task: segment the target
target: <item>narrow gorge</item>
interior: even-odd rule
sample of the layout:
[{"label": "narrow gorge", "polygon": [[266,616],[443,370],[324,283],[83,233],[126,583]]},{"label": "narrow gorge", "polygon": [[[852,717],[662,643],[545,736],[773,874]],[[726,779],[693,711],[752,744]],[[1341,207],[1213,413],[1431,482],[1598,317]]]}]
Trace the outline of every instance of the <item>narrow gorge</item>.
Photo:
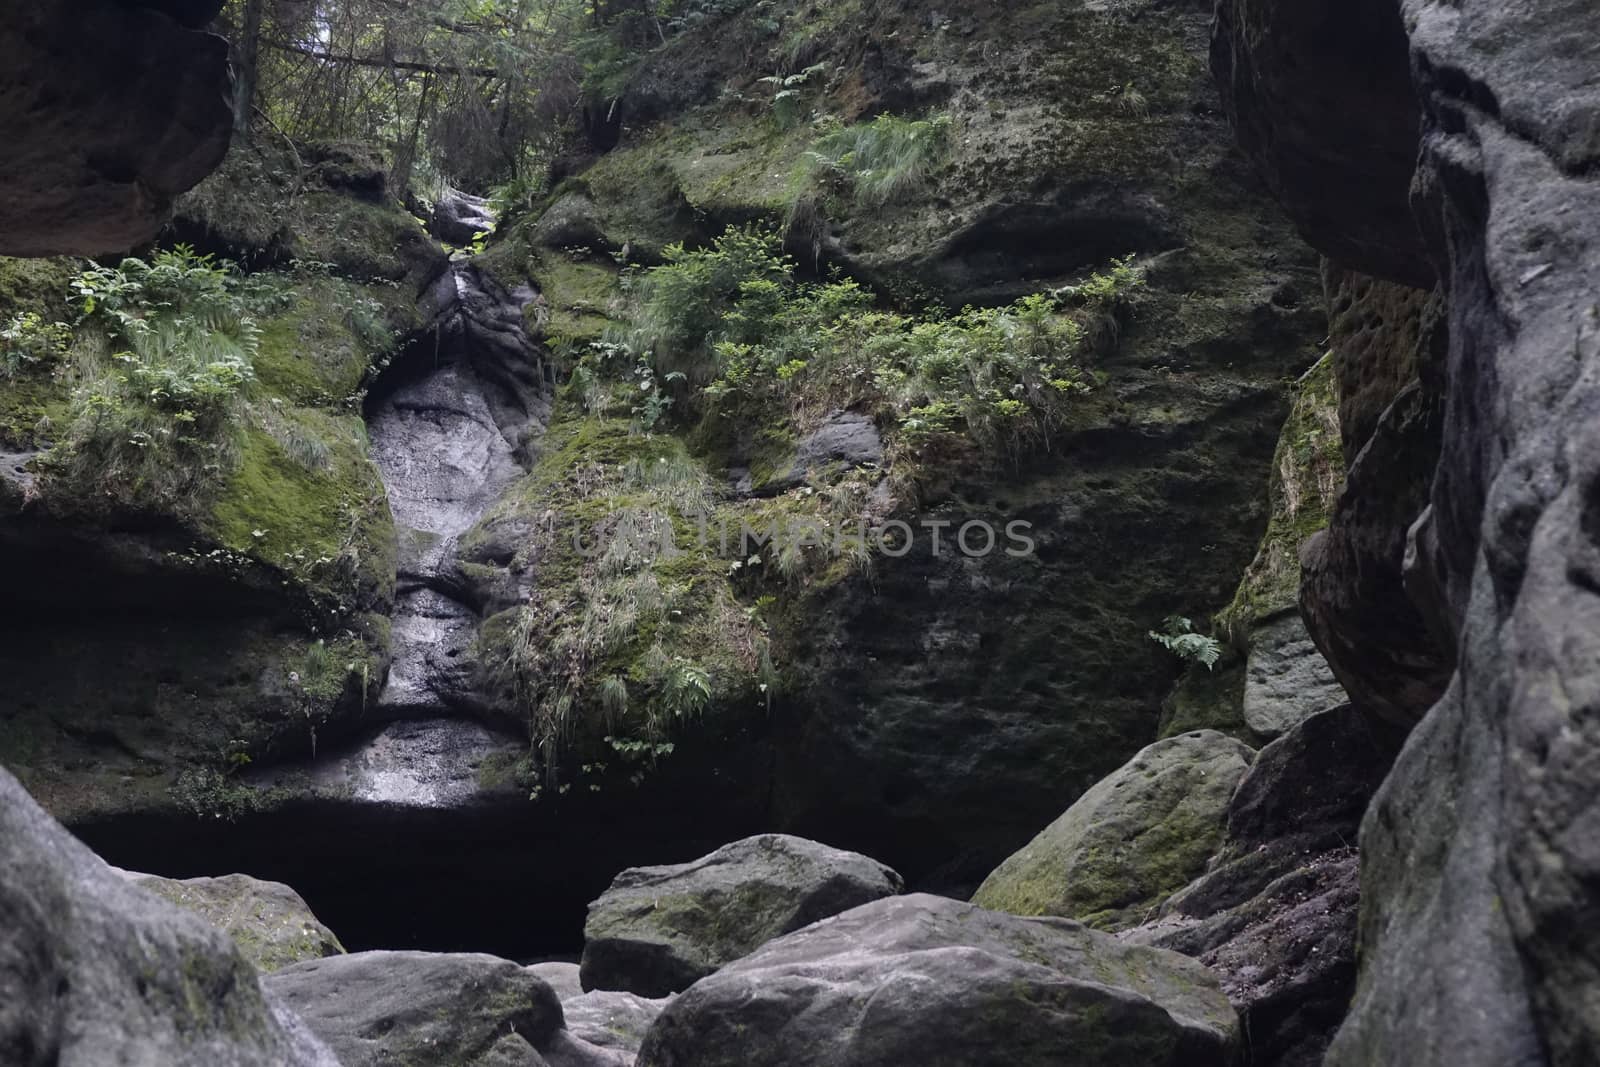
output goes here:
[{"label": "narrow gorge", "polygon": [[1583,1067],[1600,1062],[1594,844],[1593,367],[1600,354],[1596,204],[1600,13],[1589,0],[1013,1],[953,9],[923,0],[48,0],[0,21],[0,620],[0,1067],[1068,1067]]}]

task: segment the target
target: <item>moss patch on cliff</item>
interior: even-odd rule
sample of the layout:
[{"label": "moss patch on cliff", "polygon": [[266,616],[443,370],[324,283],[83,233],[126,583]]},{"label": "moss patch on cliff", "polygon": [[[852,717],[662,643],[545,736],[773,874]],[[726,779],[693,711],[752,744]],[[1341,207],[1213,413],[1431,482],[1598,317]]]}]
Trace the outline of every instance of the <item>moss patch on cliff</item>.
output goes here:
[{"label": "moss patch on cliff", "polygon": [[1337,388],[1330,354],[1317,363],[1297,383],[1292,407],[1275,452],[1269,491],[1270,520],[1266,534],[1231,603],[1216,617],[1217,629],[1239,644],[1247,639],[1251,627],[1264,618],[1293,608],[1298,601],[1300,578],[1299,549],[1308,538],[1325,527],[1344,484],[1344,465],[1340,437]]},{"label": "moss patch on cliff", "polygon": [[484,627],[480,657],[504,709],[527,718],[538,754],[554,783],[575,772],[599,781],[609,769],[636,775],[673,750],[674,740],[704,716],[715,716],[759,699],[766,639],[759,621],[735,596],[726,561],[700,542],[699,525],[709,520],[713,505],[705,472],[674,436],[642,433],[628,420],[603,412],[587,415],[568,397],[549,431],[544,455],[516,491],[487,515],[481,528],[532,518],[533,534],[512,566],[527,565],[534,576],[531,601],[491,619]]}]

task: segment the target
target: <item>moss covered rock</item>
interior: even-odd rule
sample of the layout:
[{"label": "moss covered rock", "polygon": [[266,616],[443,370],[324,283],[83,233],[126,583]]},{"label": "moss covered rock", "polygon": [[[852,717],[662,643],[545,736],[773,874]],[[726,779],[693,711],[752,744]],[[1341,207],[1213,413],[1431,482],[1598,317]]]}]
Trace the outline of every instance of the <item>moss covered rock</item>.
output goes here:
[{"label": "moss covered rock", "polygon": [[617,990],[655,998],[678,993],[725,964],[750,953],[768,941],[819,920],[902,891],[898,874],[866,857],[785,835],[765,835],[734,843],[689,864],[627,870],[618,875],[610,889],[591,905],[586,927],[581,979],[586,990]]},{"label": "moss covered rock", "polygon": [[1255,754],[1244,744],[1216,732],[1200,731],[1160,741],[1139,753],[1130,763],[1086,792],[1068,811],[992,873],[973,898],[974,904],[1021,915],[1059,915],[1111,930],[1136,925],[1201,872],[1224,837],[1229,800]]},{"label": "moss covered rock", "polygon": [[131,882],[206,920],[230,936],[246,957],[260,972],[269,973],[297,963],[344,953],[344,949],[333,932],[319,921],[302,898],[286,885],[237,874],[222,877],[178,880],[124,871]]}]

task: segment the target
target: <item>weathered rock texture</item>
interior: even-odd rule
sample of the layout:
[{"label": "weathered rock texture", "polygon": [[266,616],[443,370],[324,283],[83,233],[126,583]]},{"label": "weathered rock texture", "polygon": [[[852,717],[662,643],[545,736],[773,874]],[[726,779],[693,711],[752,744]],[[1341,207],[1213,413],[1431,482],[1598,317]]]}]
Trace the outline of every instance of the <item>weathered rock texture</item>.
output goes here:
[{"label": "weathered rock texture", "polygon": [[938,897],[915,895],[878,901],[789,935],[698,983],[665,1010],[645,1040],[638,1067],[787,1067],[801,1062],[836,1067],[1043,1067],[1062,1063],[1064,1053],[1082,1067],[1219,1067],[1232,1062],[1238,1022],[1206,969],[1176,954],[1124,944],[1065,919],[1020,919]]},{"label": "weathered rock texture", "polygon": [[539,1051],[552,1045],[563,1026],[562,1006],[548,985],[516,964],[489,956],[388,952],[368,952],[304,963],[275,973],[265,980],[269,989],[302,1017],[308,1026],[334,1050],[344,1067],[427,1067],[441,1063],[463,1067],[545,1067]]},{"label": "weathered rock texture", "polygon": [[176,880],[132,872],[121,872],[135,885],[195,914],[230,936],[258,971],[271,972],[299,962],[341,954],[344,950],[334,933],[321,923],[294,889],[280,883],[262,881],[243,875]]},{"label": "weathered rock texture", "polygon": [[259,986],[253,969],[228,936],[196,917],[140,889],[98,859],[48,816],[7,772],[0,770],[0,959],[0,1061],[16,1067],[95,1067],[111,1063],[156,1067],[338,1067],[337,1061]]},{"label": "weathered rock texture", "polygon": [[618,874],[610,889],[590,906],[581,976],[585,989],[621,990],[655,998],[680,992],[719,967],[752,952],[767,941],[824,918],[902,891],[898,874],[866,857],[775,833],[736,842],[694,862],[677,866],[631,869]]},{"label": "weathered rock texture", "polygon": [[1171,894],[1199,875],[1222,841],[1229,801],[1255,754],[1244,744],[1214,731],[1199,731],[1160,741],[1140,752],[1125,766],[1088,790],[1071,808],[989,876],[972,900],[978,906],[1024,915],[1052,915],[1082,920],[1100,928],[1115,929],[1143,922]]},{"label": "weathered rock texture", "polygon": [[174,197],[198,183],[224,159],[231,131],[226,41],[198,30],[222,7],[216,0],[185,5],[97,0],[84,3],[52,1],[14,6],[0,26],[0,143],[7,145],[0,167],[0,255],[96,254],[128,250],[152,238],[164,223]]},{"label": "weathered rock texture", "polygon": [[[599,336],[616,291],[611,253],[649,264],[673,241],[705,242],[730,225],[797,220],[787,245],[807,270],[836,266],[908,306],[999,302],[1076,282],[1132,252],[1148,282],[1090,363],[1107,377],[1042,449],[992,463],[970,455],[939,457],[895,503],[911,520],[951,521],[946,541],[969,519],[1030,522],[1037,549],[1028,559],[932,557],[927,536],[905,560],[875,559],[871,581],[846,571],[774,593],[772,659],[789,683],[775,705],[770,825],[880,857],[918,885],[966,895],[1003,859],[1153,738],[1161,699],[1182,667],[1144,636],[1171,613],[1199,619],[1226,603],[1268,520],[1261,495],[1286,407],[1284,382],[1316,362],[1325,328],[1312,263],[1236,152],[1203,64],[1209,14],[1194,6],[1150,3],[867,4],[844,0],[820,15],[802,3],[749,7],[674,37],[642,59],[620,87],[615,124],[595,137],[546,216],[504,229],[489,258],[504,277],[531,275],[549,300],[549,334],[581,342]],[[860,203],[827,180],[795,190],[817,136],[810,123],[773,123],[764,78],[786,63],[779,42],[803,43],[806,63],[828,63],[806,83],[803,106],[856,124],[886,111],[903,120],[948,115],[948,151],[922,183],[886,205]],[[816,420],[763,442],[692,442],[714,471],[755,493],[795,482],[796,467],[853,464],[875,452],[859,415],[846,441],[837,432],[796,463]]]},{"label": "weathered rock texture", "polygon": [[1333,509],[1327,530],[1302,547],[1303,579],[1299,600],[1312,635],[1350,699],[1402,725],[1416,722],[1442,694],[1454,663],[1452,638],[1429,620],[1407,590],[1403,575],[1409,529],[1427,507],[1443,422],[1442,364],[1446,339],[1442,298],[1331,266],[1325,270],[1335,375],[1338,381],[1340,426],[1347,463],[1346,489]]},{"label": "weathered rock texture", "polygon": [[1596,674],[1600,632],[1595,525],[1597,362],[1600,357],[1600,191],[1599,88],[1588,48],[1600,30],[1600,11],[1576,0],[1554,0],[1511,7],[1475,0],[1454,4],[1418,1],[1405,4],[1425,122],[1416,204],[1446,271],[1450,334],[1442,457],[1431,495],[1431,521],[1417,533],[1411,580],[1460,636],[1461,664],[1450,690],[1416,731],[1363,827],[1363,973],[1359,994],[1329,1061],[1342,1067],[1382,1057],[1420,1064],[1590,1063],[1600,1059],[1600,948],[1595,890]]},{"label": "weathered rock texture", "polygon": [[[1450,1065],[1593,1063],[1600,1059],[1600,1025],[1593,1007],[1600,981],[1593,852],[1599,614],[1595,531],[1597,292],[1600,287],[1600,143],[1596,136],[1600,99],[1590,47],[1600,29],[1600,11],[1580,0],[1504,5],[1482,0],[1409,0],[1400,5],[1422,117],[1421,154],[1410,195],[1447,308],[1448,356],[1388,406],[1367,449],[1420,463],[1437,441],[1439,461],[1430,483],[1420,469],[1352,471],[1346,504],[1366,511],[1369,540],[1347,559],[1381,560],[1360,600],[1401,602],[1395,548],[1405,546],[1404,575],[1416,612],[1398,626],[1414,644],[1424,627],[1461,655],[1397,664],[1384,652],[1388,630],[1328,654],[1355,699],[1368,699],[1359,677],[1340,668],[1373,654],[1401,687],[1393,718],[1414,718],[1454,665],[1454,678],[1413,734],[1365,820],[1362,836],[1362,969],[1357,995],[1327,1062],[1338,1067],[1381,1062]],[[1349,21],[1342,5],[1224,5],[1223,26],[1248,18],[1257,31],[1236,40],[1253,65],[1287,69],[1266,26]],[[1410,245],[1362,261],[1331,241],[1324,250],[1382,276],[1415,283]],[[1269,122],[1294,87],[1240,104],[1242,124]],[[1405,231],[1357,200],[1350,207],[1356,232]],[[1345,109],[1381,130],[1410,107],[1398,99],[1389,107]],[[1373,74],[1329,81],[1329,91],[1361,93]],[[1392,33],[1365,35],[1371,57],[1387,56]],[[1316,181],[1283,186],[1288,200],[1321,194]],[[1399,197],[1406,183],[1393,174],[1374,195]],[[1397,57],[1377,80],[1396,83],[1403,69]]]},{"label": "weathered rock texture", "polygon": [[1350,706],[1312,716],[1260,751],[1228,804],[1226,837],[1206,872],[1167,901],[1158,919],[1125,935],[1133,941],[1160,945],[1198,957],[1221,976],[1224,989],[1243,1018],[1250,1037],[1251,1063],[1264,1067],[1316,1067],[1349,1003],[1354,984],[1358,885],[1356,842],[1360,819],[1400,746],[1402,732]]}]

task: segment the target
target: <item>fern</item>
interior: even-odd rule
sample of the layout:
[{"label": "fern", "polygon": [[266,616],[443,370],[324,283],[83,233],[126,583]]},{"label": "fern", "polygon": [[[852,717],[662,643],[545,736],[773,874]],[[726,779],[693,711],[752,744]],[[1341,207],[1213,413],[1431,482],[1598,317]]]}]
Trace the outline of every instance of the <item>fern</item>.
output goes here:
[{"label": "fern", "polygon": [[1212,637],[1194,632],[1191,619],[1180,616],[1172,616],[1165,619],[1163,632],[1152,631],[1148,633],[1149,638],[1183,660],[1203,664],[1208,670],[1213,669],[1220,658],[1222,649],[1220,642]]}]

